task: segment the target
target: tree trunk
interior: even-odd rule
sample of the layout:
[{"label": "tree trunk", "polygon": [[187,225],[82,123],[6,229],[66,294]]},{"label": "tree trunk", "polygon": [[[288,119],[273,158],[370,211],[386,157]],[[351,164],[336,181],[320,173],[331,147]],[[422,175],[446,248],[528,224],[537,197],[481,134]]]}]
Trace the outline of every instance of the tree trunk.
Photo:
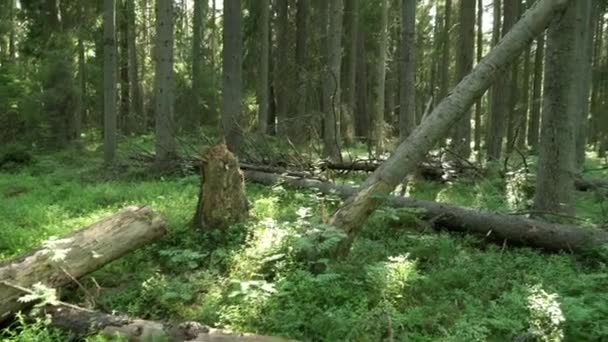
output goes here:
[{"label": "tree trunk", "polygon": [[287,342],[291,341],[275,337],[235,333],[225,330],[212,328],[200,323],[191,321],[176,323],[171,323],[129,318],[124,316],[111,315],[96,311],[91,311],[83,308],[59,306],[55,307],[47,307],[44,313],[50,315],[52,326],[60,329],[69,331],[72,337],[83,339],[92,334],[99,334],[111,340],[116,340],[118,337],[130,341],[194,341],[217,342]]},{"label": "tree trunk", "polygon": [[589,142],[597,146],[599,141],[599,129],[598,125],[602,110],[602,104],[603,100],[602,95],[604,87],[604,78],[601,70],[604,66],[603,52],[604,28],[604,10],[601,10],[598,16],[595,29],[595,38],[593,56],[592,90],[591,97],[591,123],[589,133]]},{"label": "tree trunk", "polygon": [[441,46],[441,61],[439,65],[440,83],[438,98],[438,102],[444,99],[447,95],[448,90],[450,86],[450,76],[449,72],[450,58],[450,48],[451,44],[450,39],[450,32],[452,24],[451,16],[452,8],[452,0],[445,0],[444,8],[443,29],[441,36],[442,43]]},{"label": "tree trunk", "polygon": [[289,42],[289,1],[274,1],[276,8],[277,6],[276,33],[277,48],[276,53],[274,80],[275,88],[274,86],[276,101],[276,113],[278,124],[278,135],[282,137],[290,137],[292,120],[289,114],[290,103],[289,98],[290,94],[289,90]]},{"label": "tree trunk", "polygon": [[323,83],[324,103],[324,119],[323,123],[324,131],[323,137],[324,147],[324,154],[328,157],[334,160],[340,160],[340,119],[341,91],[340,78],[342,51],[341,47],[342,35],[343,13],[343,0],[329,0],[328,17],[328,23],[326,43],[326,69]]},{"label": "tree trunk", "polygon": [[400,69],[401,73],[400,94],[399,129],[400,139],[403,140],[409,136],[416,126],[416,90],[415,86],[416,80],[416,34],[415,30],[416,0],[402,0],[402,39],[401,58],[402,60]]},{"label": "tree trunk", "polygon": [[[571,225],[555,224],[512,215],[491,213],[423,200],[387,195],[385,199],[386,205],[397,208],[405,208],[420,209],[419,214],[421,218],[428,221],[437,229],[445,229],[452,231],[474,234],[499,243],[508,242],[515,245],[523,245],[555,252],[561,251],[587,253],[608,243],[608,232],[597,229],[584,229],[580,227]],[[246,171],[246,178],[250,181],[268,185],[281,184],[313,190],[327,194],[335,194],[343,198],[348,198],[359,193],[360,189],[344,185],[337,185],[326,182],[254,171]]]},{"label": "tree trunk", "polygon": [[[79,89],[77,99],[77,109],[74,113],[74,117],[72,121],[71,134],[71,138],[77,141],[80,140],[80,137],[82,129],[82,123],[86,115],[86,100],[87,96],[86,85],[86,76],[85,71],[86,65],[86,61],[83,34],[84,36],[84,31],[81,27],[78,32],[78,41],[77,45],[78,53],[78,85]],[[84,12],[83,3],[79,7],[79,14],[84,17]]]},{"label": "tree trunk", "polygon": [[342,134],[345,144],[349,145],[354,142],[356,133],[355,118],[355,114],[357,98],[356,91],[357,85],[356,81],[357,77],[357,65],[358,59],[363,57],[357,55],[357,45],[359,30],[359,0],[346,0],[345,7],[345,26],[346,32],[344,41],[345,49],[344,98],[344,104],[341,121]]},{"label": "tree trunk", "polygon": [[577,112],[575,119],[576,129],[576,137],[575,166],[576,170],[582,170],[584,166],[587,141],[587,132],[589,116],[590,102],[590,94],[592,79],[592,67],[594,31],[594,24],[595,18],[592,20],[593,5],[592,0],[579,0],[577,18],[577,30],[576,65],[579,70],[579,93],[575,98],[575,109]]},{"label": "tree trunk", "polygon": [[[510,116],[509,109],[512,99],[512,83],[513,69],[508,69],[505,67],[492,89],[492,99],[488,122],[488,127],[486,131],[486,157],[488,161],[498,161],[501,157],[503,140]],[[502,33],[503,38],[509,32],[516,20],[517,13],[515,10],[515,0],[503,1],[504,7]]]},{"label": "tree trunk", "polygon": [[134,0],[127,0],[127,33],[128,47],[129,69],[130,101],[131,100],[130,114],[132,120],[131,125],[133,129],[141,132],[145,127],[140,123],[145,122],[143,104],[143,95],[142,97],[143,88],[139,76],[139,66],[136,41],[137,33],[135,6]]},{"label": "tree trunk", "polygon": [[386,59],[388,39],[388,13],[389,9],[388,0],[380,0],[380,30],[378,38],[378,47],[377,60],[373,65],[375,66],[374,81],[374,87],[373,96],[374,102],[372,126],[372,135],[371,140],[377,154],[381,154],[385,152],[384,139],[384,129],[385,121],[384,117],[385,105],[386,64]]},{"label": "tree trunk", "polygon": [[534,76],[530,117],[528,130],[527,141],[533,152],[537,152],[538,150],[540,125],[540,116],[542,100],[543,71],[543,67],[545,43],[545,35],[542,33],[536,41],[536,46],[534,66]]},{"label": "tree trunk", "polygon": [[[518,124],[520,120],[519,116],[520,112],[519,108],[520,104],[520,68],[521,56],[517,56],[512,63],[511,68],[511,73],[510,92],[506,109],[507,113],[506,155],[511,155],[515,147],[515,140],[518,133]],[[518,20],[520,16],[520,9],[522,4],[522,0],[512,0],[505,7],[505,15],[513,16],[512,22],[514,22]]]},{"label": "tree trunk", "polygon": [[475,67],[469,76],[465,77],[406,140],[401,143],[390,158],[366,180],[358,193],[349,198],[341,208],[332,216],[331,223],[345,232],[348,237],[338,246],[337,255],[342,256],[347,254],[354,239],[358,234],[363,224],[373,211],[381,204],[381,197],[389,194],[408,175],[447,131],[450,127],[492,84],[501,69],[506,68],[509,64],[533,39],[545,29],[553,17],[568,4],[568,0],[541,0],[503,39],[486,57],[482,62]]},{"label": "tree trunk", "polygon": [[133,125],[134,121],[132,117],[130,96],[129,92],[130,88],[129,75],[129,57],[128,26],[127,10],[128,2],[133,0],[117,0],[119,11],[117,12],[118,30],[119,56],[118,63],[119,61],[120,95],[119,127],[124,134],[130,134],[134,132],[132,124]]},{"label": "tree trunk", "polygon": [[270,9],[269,0],[260,0],[258,4],[259,8],[259,21],[258,28],[259,50],[259,71],[257,88],[258,114],[258,132],[262,134],[268,134],[269,100],[269,67],[270,21]]},{"label": "tree trunk", "polygon": [[156,148],[156,163],[155,167],[157,171],[164,172],[172,167],[172,162],[177,155],[177,151],[175,139],[174,112],[174,72],[173,68],[174,64],[173,9],[172,0],[156,0],[156,38],[155,99],[156,137],[155,150]]},{"label": "tree trunk", "polygon": [[553,21],[547,33],[547,50],[545,60],[545,81],[539,156],[534,205],[535,210],[556,213],[574,214],[575,208],[575,201],[574,194],[576,117],[575,99],[581,85],[578,80],[581,75],[573,72],[576,68],[576,46],[577,42],[576,31],[577,6],[580,1],[571,2],[561,19]]},{"label": "tree trunk", "polygon": [[[4,321],[19,310],[26,308],[30,304],[21,302],[18,299],[25,294],[16,287],[29,288],[38,282],[52,288],[64,286],[100,268],[110,262],[146,244],[161,238],[166,232],[166,225],[163,219],[148,207],[133,206],[78,231],[62,239],[46,241],[43,247],[25,256],[3,263],[0,267],[0,281],[3,288],[0,292],[0,321]],[[64,257],[58,260],[59,255]]]},{"label": "tree trunk", "polygon": [[221,106],[223,133],[225,141],[230,151],[238,155],[240,151],[242,136],[242,132],[240,122],[242,107],[242,23],[241,0],[224,0],[223,59],[223,68],[222,97]]},{"label": "tree trunk", "polygon": [[245,193],[243,177],[238,161],[225,145],[217,145],[204,152],[201,157],[202,164],[201,171],[201,185],[197,207],[193,223],[195,227],[209,230],[218,228],[223,229],[235,224],[244,222],[248,216],[248,203]]},{"label": "tree trunk", "polygon": [[296,25],[296,61],[297,85],[296,116],[293,123],[290,127],[291,130],[290,135],[298,143],[304,142],[307,138],[304,131],[296,124],[306,120],[307,110],[307,53],[308,51],[307,46],[308,34],[309,0],[298,0],[297,4]]},{"label": "tree trunk", "polygon": [[201,117],[204,106],[203,94],[204,80],[204,46],[205,8],[205,0],[194,0],[193,7],[192,32],[192,64],[191,79],[192,87],[191,122],[187,126],[195,130],[203,122],[208,121]]},{"label": "tree trunk", "polygon": [[356,84],[355,84],[357,96],[356,95],[355,120],[355,134],[360,139],[364,138],[368,140],[371,136],[371,132],[370,107],[368,97],[368,68],[366,60],[366,55],[365,42],[366,36],[364,31],[359,31],[357,38],[357,59]]},{"label": "tree trunk", "polygon": [[524,58],[523,63],[524,63],[522,79],[523,85],[520,91],[521,92],[520,99],[521,97],[518,119],[519,119],[516,125],[517,132],[516,133],[516,146],[520,149],[525,149],[526,145],[526,140],[528,128],[529,95],[530,91],[531,67],[531,45],[527,47],[527,48],[524,54]]},{"label": "tree trunk", "polygon": [[[483,14],[484,10],[483,5],[483,0],[478,0],[477,5],[477,25],[476,48],[476,62],[479,64],[483,57]],[[477,101],[475,109],[474,134],[474,149],[477,153],[481,151],[482,122],[482,103],[483,97]]]},{"label": "tree trunk", "polygon": [[107,164],[114,162],[117,142],[117,86],[116,88],[117,78],[116,74],[117,70],[116,45],[115,35],[116,5],[115,0],[104,0],[104,94],[104,159]]},{"label": "tree trunk", "polygon": [[[474,60],[475,28],[475,0],[460,0],[460,14],[458,54],[456,60],[456,77],[458,82],[468,75],[472,69]],[[451,142],[451,150],[460,157],[468,159],[471,152],[470,146],[471,136],[471,114],[469,108],[465,114],[456,124],[453,134],[453,138]]]}]

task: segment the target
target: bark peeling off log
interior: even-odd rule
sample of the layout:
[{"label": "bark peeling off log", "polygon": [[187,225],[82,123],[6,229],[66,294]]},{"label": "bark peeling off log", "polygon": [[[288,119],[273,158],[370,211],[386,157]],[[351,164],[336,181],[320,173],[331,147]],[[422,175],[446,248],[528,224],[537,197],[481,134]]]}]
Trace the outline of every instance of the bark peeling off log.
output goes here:
[{"label": "bark peeling off log", "polygon": [[[501,242],[506,241],[520,245],[524,245],[550,251],[568,251],[584,253],[608,243],[608,232],[601,230],[589,228],[584,228],[572,225],[556,224],[505,214],[490,213],[472,209],[468,209],[434,202],[414,199],[405,197],[387,196],[384,203],[390,206],[400,208],[404,207],[422,209],[421,217],[432,223],[435,228],[440,228],[479,235]],[[358,188],[315,180],[298,178],[265,173],[248,171],[245,176],[248,180],[264,184],[274,184],[279,183],[301,188],[314,189],[327,194],[334,193],[343,198],[347,198],[357,193]]]},{"label": "bark peeling off log", "polygon": [[[166,233],[166,224],[163,218],[146,206],[131,206],[114,215],[75,232],[63,239],[47,241],[43,247],[25,256],[4,262],[0,267],[0,281],[27,288],[38,282],[53,288],[64,286],[73,281],[72,278],[79,278],[100,268],[106,264],[148,243],[158,239]],[[25,294],[17,289],[3,284],[0,291],[0,321],[7,319],[13,313],[28,306],[24,303],[18,302],[18,298]]]}]

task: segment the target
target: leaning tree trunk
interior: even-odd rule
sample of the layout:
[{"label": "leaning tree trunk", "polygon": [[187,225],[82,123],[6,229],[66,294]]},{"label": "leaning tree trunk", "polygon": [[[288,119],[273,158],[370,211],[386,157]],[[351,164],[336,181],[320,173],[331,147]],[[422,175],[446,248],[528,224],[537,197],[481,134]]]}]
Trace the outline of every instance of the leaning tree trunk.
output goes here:
[{"label": "leaning tree trunk", "polygon": [[[501,243],[506,242],[516,245],[528,246],[556,252],[562,251],[586,253],[593,249],[608,243],[608,232],[603,230],[583,228],[577,226],[551,223],[512,215],[492,213],[434,202],[395,196],[386,196],[386,204],[392,207],[422,209],[416,212],[425,220],[431,223],[434,228],[473,234]],[[284,184],[289,186],[315,190],[327,194],[336,194],[343,198],[347,198],[357,193],[359,189],[345,185],[336,185],[332,183],[311,179],[301,178],[255,171],[245,171],[246,177],[249,181],[270,185]]]},{"label": "leaning tree trunk", "polygon": [[166,232],[166,226],[165,221],[148,207],[142,206],[131,206],[112,216],[102,220],[59,240],[52,240],[45,242],[43,247],[25,256],[5,262],[0,268],[0,321],[5,320],[19,310],[26,308],[29,304],[21,302],[19,298],[25,294],[20,288],[27,289],[36,283],[40,283],[53,288],[64,286],[83,276],[96,270],[108,263],[146,244],[161,238]]},{"label": "leaning tree trunk", "polygon": [[569,2],[568,0],[542,0],[525,15],[502,40],[471,73],[461,81],[408,138],[401,143],[390,158],[368,178],[357,193],[347,200],[331,219],[332,224],[344,230],[348,237],[338,246],[337,255],[342,256],[347,254],[354,239],[361,229],[363,223],[382,202],[382,196],[388,195],[407,175],[413,171],[426,154],[450,128],[492,84],[499,71],[507,67],[512,60],[539,34],[543,31],[558,12],[564,9]]}]

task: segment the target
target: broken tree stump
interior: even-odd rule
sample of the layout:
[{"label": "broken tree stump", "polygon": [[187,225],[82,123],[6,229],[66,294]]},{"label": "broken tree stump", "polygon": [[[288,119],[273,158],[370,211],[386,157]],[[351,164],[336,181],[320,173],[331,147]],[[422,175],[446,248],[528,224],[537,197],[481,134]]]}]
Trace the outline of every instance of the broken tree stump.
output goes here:
[{"label": "broken tree stump", "polygon": [[244,222],[248,216],[248,203],[245,192],[244,178],[237,159],[228,149],[226,145],[222,144],[206,149],[201,156],[202,163],[201,170],[201,184],[196,211],[193,222],[194,227],[206,229],[224,228],[231,225]]},{"label": "broken tree stump", "polygon": [[42,247],[27,255],[6,262],[0,265],[0,321],[4,321],[19,310],[26,308],[28,304],[17,301],[25,294],[17,287],[28,288],[37,283],[53,288],[64,286],[83,276],[92,272],[112,261],[144,245],[160,238],[166,233],[166,224],[163,218],[147,206],[131,206],[110,217],[106,218],[61,239],[48,241]]}]

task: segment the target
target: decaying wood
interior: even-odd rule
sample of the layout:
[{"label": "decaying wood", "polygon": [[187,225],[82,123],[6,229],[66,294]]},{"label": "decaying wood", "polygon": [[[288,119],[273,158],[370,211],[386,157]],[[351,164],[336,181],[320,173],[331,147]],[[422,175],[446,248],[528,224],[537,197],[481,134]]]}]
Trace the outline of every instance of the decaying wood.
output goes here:
[{"label": "decaying wood", "polygon": [[51,288],[57,288],[68,284],[72,281],[96,270],[108,263],[146,244],[158,239],[166,233],[166,224],[163,218],[146,206],[131,206],[116,214],[75,232],[68,236],[61,239],[48,241],[39,249],[27,255],[6,262],[0,265],[0,321],[6,320],[17,311],[24,308],[28,305],[17,300],[25,294],[16,287],[28,288],[39,282]]},{"label": "decaying wood", "polygon": [[[579,227],[574,225],[555,224],[523,217],[504,214],[492,213],[428,201],[414,199],[405,197],[387,196],[384,203],[392,207],[421,209],[420,216],[431,223],[435,228],[468,233],[479,235],[502,243],[506,241],[514,244],[540,248],[547,251],[560,251],[587,252],[608,242],[608,232],[596,229]],[[315,190],[328,194],[336,194],[345,199],[358,192],[358,188],[313,180],[252,171],[246,171],[246,180],[268,185],[280,183],[291,186]]]},{"label": "decaying wood", "polygon": [[110,338],[119,336],[133,342],[156,341],[170,341],[174,342],[187,341],[210,342],[289,342],[284,339],[275,337],[256,335],[233,333],[225,330],[212,328],[196,322],[171,323],[129,318],[125,316],[115,316],[96,311],[92,311],[75,307],[58,307],[49,307],[44,311],[51,316],[51,324],[60,329],[68,331],[76,338],[82,338],[92,334],[100,334]]},{"label": "decaying wood", "polygon": [[201,187],[195,215],[193,222],[194,226],[207,229],[214,228],[220,228],[246,221],[248,214],[248,204],[245,192],[243,175],[236,157],[228,150],[227,146],[222,144],[207,149],[201,156],[202,165],[201,170]]}]

